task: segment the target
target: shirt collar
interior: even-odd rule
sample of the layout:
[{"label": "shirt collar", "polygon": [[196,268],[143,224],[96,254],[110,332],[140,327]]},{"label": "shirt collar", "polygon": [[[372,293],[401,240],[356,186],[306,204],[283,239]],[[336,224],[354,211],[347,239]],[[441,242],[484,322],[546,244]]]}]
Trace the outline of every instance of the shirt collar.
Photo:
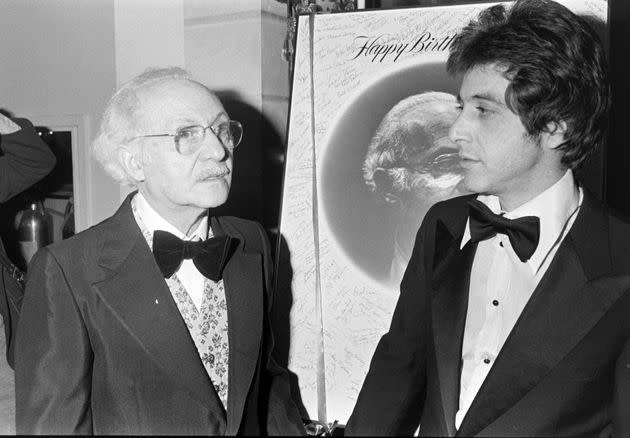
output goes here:
[{"label": "shirt collar", "polygon": [[[477,199],[486,205],[496,214],[504,213],[505,218],[513,219],[525,216],[537,216],[540,220],[540,236],[538,245],[536,250],[528,262],[533,271],[536,272],[544,260],[547,254],[555,244],[569,219],[575,212],[580,204],[583,197],[582,189],[576,186],[572,171],[568,169],[563,177],[550,187],[531,200],[509,212],[504,212],[500,207],[499,197],[492,195],[479,195]],[[470,224],[468,219],[460,247],[462,249],[470,239]]]},{"label": "shirt collar", "polygon": [[139,191],[134,197],[134,202],[136,210],[143,223],[151,234],[156,230],[166,231],[174,235],[183,240],[205,240],[208,236],[208,234],[212,235],[211,231],[208,226],[208,214],[204,215],[196,229],[188,236],[180,231],[152,208],[144,196]]}]

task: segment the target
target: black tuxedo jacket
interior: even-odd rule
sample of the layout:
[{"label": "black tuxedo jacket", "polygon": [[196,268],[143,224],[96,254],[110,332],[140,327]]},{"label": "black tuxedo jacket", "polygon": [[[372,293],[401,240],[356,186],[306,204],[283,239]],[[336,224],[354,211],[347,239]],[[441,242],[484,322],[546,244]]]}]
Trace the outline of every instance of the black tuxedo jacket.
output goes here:
[{"label": "black tuxedo jacket", "polygon": [[268,243],[262,227],[256,223],[231,217],[210,218],[214,235],[226,234],[238,239],[239,243],[223,272],[228,311],[229,337],[229,395],[226,413],[201,362],[193,341],[131,210],[130,195],[114,216],[72,238],[47,247],[37,253],[30,266],[16,343],[16,414],[17,434],[203,434],[207,435],[240,434],[303,434],[304,430],[297,410],[290,399],[286,370],[277,366],[270,357],[272,342],[268,316],[272,299],[270,285],[271,264]]},{"label": "black tuxedo jacket", "polygon": [[458,409],[462,343],[467,310],[470,273],[476,245],[469,242],[463,249],[459,248],[467,220],[469,195],[437,204],[428,212],[418,233],[410,262],[401,283],[401,292],[388,333],[380,340],[346,431],[347,435],[391,435],[412,434],[420,424],[420,436],[630,436],[630,225],[611,214],[586,192],[583,204],[574,223],[506,341],[458,430],[455,429],[455,415]]}]

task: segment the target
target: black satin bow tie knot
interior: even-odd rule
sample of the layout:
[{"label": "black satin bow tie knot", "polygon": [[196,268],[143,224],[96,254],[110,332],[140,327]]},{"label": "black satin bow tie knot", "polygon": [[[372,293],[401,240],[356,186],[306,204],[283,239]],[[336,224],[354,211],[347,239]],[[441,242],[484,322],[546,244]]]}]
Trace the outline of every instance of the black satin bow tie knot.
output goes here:
[{"label": "black satin bow tie knot", "polygon": [[176,272],[184,259],[191,259],[196,267],[202,275],[214,281],[219,281],[222,276],[222,270],[228,260],[232,238],[226,235],[210,238],[204,241],[185,241],[168,232],[160,230],[156,230],[153,235],[153,253],[156,261],[164,277],[169,278]]},{"label": "black satin bow tie knot", "polygon": [[471,200],[469,204],[470,227],[471,241],[475,243],[492,237],[498,233],[507,235],[514,251],[522,262],[526,262],[534,253],[537,247],[539,241],[540,223],[539,218],[534,216],[527,216],[515,219],[508,219],[503,216],[493,213],[492,210],[479,200]]}]

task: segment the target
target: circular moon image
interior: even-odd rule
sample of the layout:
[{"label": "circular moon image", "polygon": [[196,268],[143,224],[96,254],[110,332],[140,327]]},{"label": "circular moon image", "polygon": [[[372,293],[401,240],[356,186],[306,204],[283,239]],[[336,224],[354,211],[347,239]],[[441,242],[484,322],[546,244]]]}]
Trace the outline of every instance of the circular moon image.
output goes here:
[{"label": "circular moon image", "polygon": [[338,245],[349,259],[366,275],[377,282],[390,286],[397,286],[401,279],[412,251],[416,233],[427,210],[436,202],[464,193],[459,184],[462,178],[457,146],[448,138],[448,130],[458,114],[456,94],[459,86],[458,81],[447,74],[443,62],[408,64],[387,72],[357,91],[333,122],[328,138],[322,149],[321,169],[319,184],[324,216]]}]

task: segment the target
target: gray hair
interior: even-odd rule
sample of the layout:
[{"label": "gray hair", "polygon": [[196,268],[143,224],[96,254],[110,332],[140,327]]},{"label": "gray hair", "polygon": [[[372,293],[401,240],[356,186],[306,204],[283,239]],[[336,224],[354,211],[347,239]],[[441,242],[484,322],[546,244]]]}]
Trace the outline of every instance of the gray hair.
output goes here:
[{"label": "gray hair", "polygon": [[[416,172],[408,162],[418,152],[429,148],[442,137],[446,137],[451,124],[457,116],[457,100],[455,96],[444,92],[428,91],[423,93],[410,96],[398,102],[385,116],[379,125],[369,145],[363,165],[363,174],[365,183],[371,191],[392,190],[398,193],[413,192],[416,188]],[[380,188],[374,178],[376,171],[383,171],[386,177],[388,187]]]},{"label": "gray hair", "polygon": [[187,71],[178,67],[168,67],[164,68],[149,68],[123,85],[110,99],[104,111],[97,134],[92,143],[92,153],[94,157],[111,177],[120,183],[133,186],[137,183],[127,173],[117,158],[117,152],[120,146],[124,145],[137,133],[135,124],[136,116],[140,110],[140,102],[137,96],[137,91],[148,86],[169,80],[188,80],[192,82],[196,82]]}]

